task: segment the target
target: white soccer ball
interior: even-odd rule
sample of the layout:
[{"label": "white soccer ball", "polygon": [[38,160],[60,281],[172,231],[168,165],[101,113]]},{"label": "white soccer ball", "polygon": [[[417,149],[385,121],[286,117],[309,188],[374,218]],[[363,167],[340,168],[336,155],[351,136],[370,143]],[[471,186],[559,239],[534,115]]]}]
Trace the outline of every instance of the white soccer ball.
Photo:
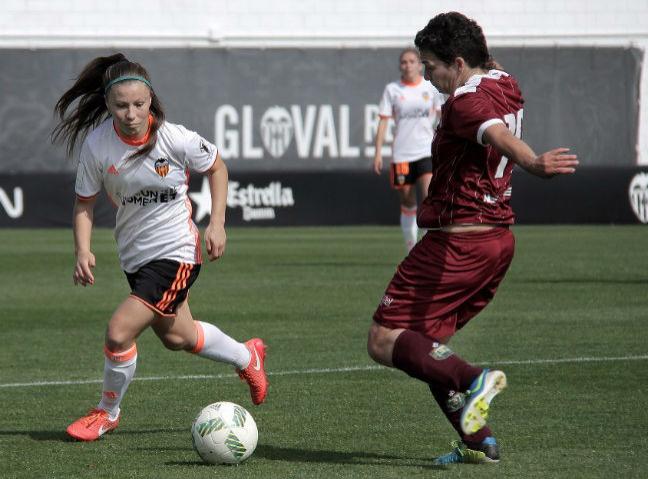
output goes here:
[{"label": "white soccer ball", "polygon": [[204,462],[215,464],[237,464],[248,458],[255,450],[258,439],[258,431],[255,421],[246,409],[236,404],[229,402],[218,402],[206,406],[195,419],[191,427],[193,447]]}]

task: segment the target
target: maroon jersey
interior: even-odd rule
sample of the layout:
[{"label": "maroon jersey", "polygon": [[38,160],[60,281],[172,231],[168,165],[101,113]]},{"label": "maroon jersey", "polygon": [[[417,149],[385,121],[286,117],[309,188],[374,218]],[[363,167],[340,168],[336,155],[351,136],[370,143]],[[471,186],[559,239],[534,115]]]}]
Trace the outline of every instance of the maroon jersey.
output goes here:
[{"label": "maroon jersey", "polygon": [[442,108],[441,119],[432,145],[433,175],[427,196],[419,209],[418,225],[427,228],[436,228],[452,224],[513,224],[514,215],[510,205],[511,189],[510,185],[513,163],[491,146],[484,144],[483,135],[488,126],[498,123],[504,123],[515,136],[520,137],[523,112],[523,100],[516,80],[506,73],[498,70],[491,70],[486,74],[473,76],[450,96]]}]

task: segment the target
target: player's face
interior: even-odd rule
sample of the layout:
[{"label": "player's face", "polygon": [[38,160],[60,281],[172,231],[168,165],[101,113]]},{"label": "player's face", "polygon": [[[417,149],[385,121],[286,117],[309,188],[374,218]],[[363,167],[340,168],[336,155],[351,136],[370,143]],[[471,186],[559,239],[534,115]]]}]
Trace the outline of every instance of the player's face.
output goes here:
[{"label": "player's face", "polygon": [[424,69],[424,78],[429,81],[441,92],[445,94],[452,94],[458,86],[459,74],[458,69],[456,64],[447,64],[441,60],[433,53],[424,49],[421,53],[421,59]]},{"label": "player's face", "polygon": [[125,135],[129,137],[141,138],[145,135],[148,128],[148,120],[151,103],[151,91],[142,81],[125,81],[115,84],[110,88],[106,101],[107,108],[120,131]]},{"label": "player's face", "polygon": [[399,66],[402,78],[406,81],[412,82],[416,80],[420,77],[421,71],[421,64],[418,57],[415,53],[411,52],[405,52],[401,57]]}]

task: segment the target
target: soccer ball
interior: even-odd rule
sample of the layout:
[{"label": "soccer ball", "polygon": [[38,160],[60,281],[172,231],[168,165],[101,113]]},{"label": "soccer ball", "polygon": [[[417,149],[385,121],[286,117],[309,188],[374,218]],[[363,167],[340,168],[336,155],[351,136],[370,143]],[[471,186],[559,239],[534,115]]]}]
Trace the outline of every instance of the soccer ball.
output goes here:
[{"label": "soccer ball", "polygon": [[206,462],[212,464],[237,464],[248,458],[255,450],[258,439],[258,431],[255,421],[246,409],[236,404],[229,402],[216,402],[205,407],[194,420],[191,430],[193,447],[201,458]]}]

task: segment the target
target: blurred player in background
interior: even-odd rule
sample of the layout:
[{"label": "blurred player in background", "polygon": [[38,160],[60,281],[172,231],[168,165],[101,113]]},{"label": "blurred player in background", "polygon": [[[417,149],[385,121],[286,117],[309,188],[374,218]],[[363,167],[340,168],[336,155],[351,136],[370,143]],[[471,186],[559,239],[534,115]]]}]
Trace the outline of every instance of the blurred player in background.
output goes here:
[{"label": "blurred player in background", "polygon": [[510,204],[512,167],[514,163],[533,174],[545,178],[574,172],[579,161],[567,148],[558,148],[537,156],[521,138],[523,99],[515,79],[501,69],[490,57],[482,30],[478,24],[458,12],[437,15],[417,34],[415,43],[421,54],[426,78],[441,92],[448,95],[432,147],[433,175],[429,192],[422,204],[418,216],[419,226],[430,229],[398,267],[374,315],[368,338],[368,353],[378,363],[399,369],[428,384],[433,396],[461,438],[450,453],[436,459],[437,464],[469,462],[498,462],[500,457],[498,445],[486,422],[491,400],[507,385],[504,372],[476,367],[463,360],[446,345],[455,332],[463,327],[491,301],[511,262],[514,251],[514,237],[509,227],[515,220]]},{"label": "blurred player in background", "polygon": [[121,266],[131,287],[131,294],[117,307],[108,324],[104,349],[105,360],[103,390],[99,405],[67,428],[68,435],[79,440],[91,441],[116,428],[120,419],[120,404],[135,373],[137,354],[135,339],[150,326],[168,349],[183,350],[217,361],[233,365],[249,385],[253,402],[258,405],[265,400],[268,384],[264,368],[265,346],[261,339],[255,338],[241,344],[211,324],[193,319],[188,303],[188,291],[198,276],[202,259],[200,235],[192,219],[190,202],[187,196],[189,170],[200,172],[209,179],[212,202],[211,220],[205,231],[205,243],[210,262],[224,254],[226,242],[224,226],[228,180],[227,170],[216,147],[197,134],[179,125],[168,123],[147,71],[141,65],[129,61],[121,54],[93,59],[82,71],[74,84],[57,102],[55,110],[61,119],[53,133],[53,140],[63,139],[71,156],[78,138],[86,136],[81,148],[76,184],[76,199],[73,218],[76,261],[73,277],[74,284],[94,285],[95,258],[91,250],[91,236],[96,199],[102,186],[117,208],[115,233]]},{"label": "blurred player in background", "polygon": [[430,147],[444,98],[430,82],[423,81],[420,57],[417,49],[412,47],[403,50],[399,56],[400,80],[388,84],[385,88],[379,107],[379,122],[375,140],[375,154],[373,166],[375,173],[380,175],[383,167],[382,148],[390,117],[394,119],[395,128],[390,169],[390,181],[392,188],[396,189],[399,195],[401,212],[400,223],[407,250],[411,250],[418,240],[417,211],[417,188],[419,198],[424,198],[429,186],[432,168]]}]

